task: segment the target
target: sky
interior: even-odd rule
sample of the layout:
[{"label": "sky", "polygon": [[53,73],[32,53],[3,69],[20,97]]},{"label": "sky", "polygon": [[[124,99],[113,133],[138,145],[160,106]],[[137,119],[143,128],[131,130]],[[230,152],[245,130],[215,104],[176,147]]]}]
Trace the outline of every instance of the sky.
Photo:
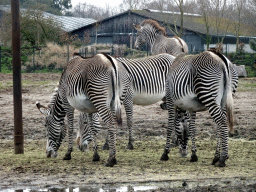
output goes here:
[{"label": "sky", "polygon": [[105,8],[106,6],[107,3],[110,7],[115,7],[119,5],[119,4],[123,2],[119,0],[108,0],[110,1],[104,0],[93,0],[95,1],[89,0],[71,0],[72,6],[75,7],[79,2],[82,3],[86,2],[86,3],[94,5],[98,7],[99,7]]}]

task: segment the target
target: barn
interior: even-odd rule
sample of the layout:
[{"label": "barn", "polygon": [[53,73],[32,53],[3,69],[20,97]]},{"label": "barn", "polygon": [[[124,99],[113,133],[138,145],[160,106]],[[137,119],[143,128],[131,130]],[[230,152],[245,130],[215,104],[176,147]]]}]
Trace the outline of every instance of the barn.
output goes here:
[{"label": "barn", "polygon": [[[136,35],[136,31],[133,26],[133,24],[139,24],[146,19],[153,19],[159,22],[163,26],[166,28],[167,36],[171,37],[176,35],[171,31],[176,27],[179,31],[180,27],[177,18],[180,13],[176,12],[161,11],[155,10],[145,9],[143,10],[128,10],[124,12],[102,20],[96,22],[72,31],[72,34],[77,34],[81,39],[85,33],[90,35],[91,44],[97,43],[110,44],[125,44],[129,47],[133,47]],[[192,14],[184,13],[184,32],[182,38],[187,42],[189,49],[189,53],[199,52],[205,49],[205,45],[206,33],[205,27],[203,23],[197,22],[197,18],[202,16],[198,14]],[[224,35],[225,37],[224,44],[229,43],[236,44],[236,38],[233,34],[220,31],[218,33],[218,37]],[[217,36],[215,33],[213,28],[211,28],[209,33],[212,37],[212,42],[213,44],[217,42]],[[244,38],[243,41],[249,41],[249,38]]]}]

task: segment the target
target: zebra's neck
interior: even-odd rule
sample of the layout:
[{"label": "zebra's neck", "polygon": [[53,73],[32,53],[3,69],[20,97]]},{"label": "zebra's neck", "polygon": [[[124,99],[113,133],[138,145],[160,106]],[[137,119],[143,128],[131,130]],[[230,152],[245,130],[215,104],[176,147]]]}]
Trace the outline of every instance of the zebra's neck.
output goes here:
[{"label": "zebra's neck", "polygon": [[52,116],[56,122],[63,122],[64,120],[65,114],[66,116],[66,111],[63,105],[63,102],[61,98],[60,97],[59,93],[58,92],[56,98],[51,107],[51,112]]},{"label": "zebra's neck", "polygon": [[162,44],[162,42],[166,40],[167,37],[163,36],[165,35],[159,34],[155,34],[154,40],[153,38],[151,45],[150,43],[151,48],[151,52],[152,54],[159,53],[159,46],[157,45]]}]

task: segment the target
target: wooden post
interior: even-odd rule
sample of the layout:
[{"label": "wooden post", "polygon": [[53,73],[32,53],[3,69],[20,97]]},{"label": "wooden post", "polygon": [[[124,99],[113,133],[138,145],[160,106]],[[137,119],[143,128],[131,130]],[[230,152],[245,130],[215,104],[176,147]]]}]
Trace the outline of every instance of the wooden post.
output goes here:
[{"label": "wooden post", "polygon": [[21,78],[21,65],[20,44],[20,35],[19,6],[19,0],[11,0],[11,4],[12,26],[12,47],[13,69],[13,92],[14,114],[14,144],[15,154],[24,154],[24,138],[23,134],[22,115],[22,99]]}]

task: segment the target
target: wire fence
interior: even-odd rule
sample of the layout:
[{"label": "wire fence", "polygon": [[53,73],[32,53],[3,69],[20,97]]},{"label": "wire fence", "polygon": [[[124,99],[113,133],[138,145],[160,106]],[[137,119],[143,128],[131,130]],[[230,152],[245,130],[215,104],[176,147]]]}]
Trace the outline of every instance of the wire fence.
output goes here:
[{"label": "wire fence", "polygon": [[[92,56],[100,52],[104,52],[113,56],[119,56],[133,58],[144,57],[150,54],[147,49],[143,49],[147,51],[139,51],[132,49],[127,48],[125,45],[106,45],[88,46],[78,49],[68,45],[60,46],[56,44],[48,44],[47,46],[43,46],[25,47],[21,49],[21,56],[22,72],[58,72],[63,70],[67,63],[72,57],[74,52],[79,52],[80,55],[86,57]],[[238,65],[244,65],[250,68],[248,70],[256,70],[256,53],[247,53],[243,51],[238,54],[236,53],[224,53],[232,62]],[[12,73],[12,51],[10,48],[0,47],[0,72],[7,72]]]}]

